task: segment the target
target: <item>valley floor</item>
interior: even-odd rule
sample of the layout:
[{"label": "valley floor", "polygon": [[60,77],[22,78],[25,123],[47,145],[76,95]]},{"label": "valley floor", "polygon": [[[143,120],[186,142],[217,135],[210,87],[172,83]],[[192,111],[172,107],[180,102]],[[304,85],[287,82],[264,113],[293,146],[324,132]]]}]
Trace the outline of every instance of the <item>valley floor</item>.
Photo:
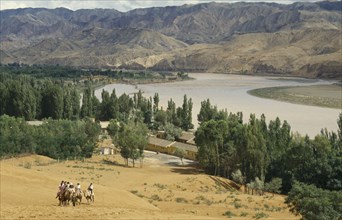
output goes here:
[{"label": "valley floor", "polygon": [[[97,155],[83,161],[66,161],[58,162],[49,158],[35,155],[26,157],[6,159],[1,161],[1,200],[0,219],[6,219],[153,219],[225,219],[229,217],[233,219],[299,219],[290,213],[284,202],[284,196],[267,194],[263,196],[248,195],[234,189],[229,180],[210,176],[203,173],[188,161],[187,165],[182,166],[180,160],[147,152],[142,168],[138,162],[135,167],[124,167],[124,160],[118,155],[103,156]],[[72,181],[75,185],[78,181],[84,190],[91,181],[94,185],[95,203],[88,203],[84,198],[80,205],[63,207],[58,206],[58,202],[55,197],[60,180]]]}]

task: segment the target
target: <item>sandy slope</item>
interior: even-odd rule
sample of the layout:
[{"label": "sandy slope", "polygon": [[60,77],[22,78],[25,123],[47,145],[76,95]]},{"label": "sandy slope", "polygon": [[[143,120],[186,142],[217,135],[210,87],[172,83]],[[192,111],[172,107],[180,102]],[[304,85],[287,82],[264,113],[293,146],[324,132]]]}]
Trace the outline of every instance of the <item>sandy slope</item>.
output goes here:
[{"label": "sandy slope", "polygon": [[[282,196],[254,196],[227,189],[222,185],[229,184],[229,180],[212,178],[191,167],[173,166],[166,165],[156,157],[150,156],[145,159],[143,168],[138,167],[134,168],[127,168],[123,166],[124,162],[121,157],[117,156],[96,156],[84,161],[69,161],[59,162],[40,156],[31,156],[19,158],[14,158],[1,161],[1,212],[1,219],[117,219],[227,219],[222,214],[229,210],[234,215],[231,219],[252,219],[255,214],[263,212],[268,215],[268,219],[298,219],[289,213]],[[84,190],[90,182],[94,182],[95,203],[89,204],[84,200],[79,206],[60,207],[55,197],[58,185],[62,179],[71,181],[75,183],[80,182]],[[224,184],[220,184],[222,180]]]}]

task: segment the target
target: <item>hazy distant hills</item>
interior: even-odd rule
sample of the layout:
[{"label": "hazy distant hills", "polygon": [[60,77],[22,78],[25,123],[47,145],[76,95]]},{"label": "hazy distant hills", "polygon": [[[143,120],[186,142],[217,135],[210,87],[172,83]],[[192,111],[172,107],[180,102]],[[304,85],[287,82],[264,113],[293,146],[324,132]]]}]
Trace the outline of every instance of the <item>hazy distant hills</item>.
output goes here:
[{"label": "hazy distant hills", "polygon": [[301,75],[311,77],[339,77],[342,68],[341,33],[342,16],[341,11],[341,1],[335,2],[297,3],[286,5],[271,3],[210,3],[191,5],[138,9],[124,13],[113,9],[92,9],[72,11],[64,8],[51,9],[37,8],[30,8],[1,11],[0,41],[1,47],[0,51],[2,63],[17,62],[32,64],[52,64],[101,67],[122,67],[130,69],[174,70],[234,73],[267,73]]}]

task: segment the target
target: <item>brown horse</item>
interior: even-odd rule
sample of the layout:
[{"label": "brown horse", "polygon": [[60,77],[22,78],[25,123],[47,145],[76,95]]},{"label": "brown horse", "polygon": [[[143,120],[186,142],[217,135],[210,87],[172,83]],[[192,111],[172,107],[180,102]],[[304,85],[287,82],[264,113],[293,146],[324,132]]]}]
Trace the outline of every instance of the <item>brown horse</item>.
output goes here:
[{"label": "brown horse", "polygon": [[91,193],[91,191],[87,190],[88,191],[84,190],[83,192],[84,194],[85,199],[86,197],[88,204],[90,202],[94,202],[94,192]]},{"label": "brown horse", "polygon": [[72,191],[69,189],[67,189],[59,193],[58,197],[59,201],[59,206],[64,206],[69,204],[69,202],[72,198]]}]

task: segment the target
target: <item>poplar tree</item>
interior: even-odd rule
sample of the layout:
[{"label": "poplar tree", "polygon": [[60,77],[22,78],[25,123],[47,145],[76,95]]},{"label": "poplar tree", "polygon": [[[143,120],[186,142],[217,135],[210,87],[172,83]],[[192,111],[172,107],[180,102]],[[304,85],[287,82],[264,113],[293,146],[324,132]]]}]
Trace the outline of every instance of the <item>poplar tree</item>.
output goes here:
[{"label": "poplar tree", "polygon": [[176,105],[172,98],[168,101],[167,110],[166,109],[167,114],[167,120],[168,122],[173,124],[177,126],[178,123],[179,125],[176,111]]},{"label": "poplar tree", "polygon": [[265,179],[266,171],[268,164],[269,160],[267,152],[266,143],[261,131],[260,126],[258,126],[258,121],[253,113],[252,115],[251,113],[249,123],[247,127],[247,150],[246,154],[244,171],[245,171],[247,182],[252,181],[255,177],[259,177],[263,182]]},{"label": "poplar tree", "polygon": [[111,94],[110,97],[110,104],[109,111],[110,119],[118,119],[119,115],[119,106],[118,99],[116,94],[116,90],[114,89],[113,89]]},{"label": "poplar tree", "polygon": [[71,90],[70,89],[66,89],[64,90],[63,107],[63,117],[64,119],[68,119],[71,120],[73,115],[72,102]]},{"label": "poplar tree", "polygon": [[158,110],[159,104],[159,94],[157,93],[155,93],[153,99],[153,111],[154,115]]},{"label": "poplar tree", "polygon": [[130,113],[132,109],[134,104],[133,105],[133,100],[127,94],[123,93],[119,98],[118,101],[118,105],[121,118],[124,121],[128,121],[129,117],[130,117]]},{"label": "poplar tree", "polygon": [[76,89],[77,88],[73,88],[71,91],[70,96],[71,94],[72,111],[72,120],[76,120],[80,118],[80,96]]},{"label": "poplar tree", "polygon": [[93,94],[92,90],[90,86],[87,86],[84,90],[82,99],[81,116],[83,118],[88,117],[92,117],[93,115],[93,107],[92,94]]},{"label": "poplar tree", "polygon": [[204,167],[209,173],[213,173],[215,175],[221,175],[222,171],[221,166],[222,156],[225,146],[228,130],[228,125],[226,121],[222,120],[217,121],[213,120],[204,122],[197,130],[196,133],[195,141],[198,148],[198,157],[200,165]]},{"label": "poplar tree", "polygon": [[[8,91],[6,85],[2,82],[0,80],[0,98],[1,102],[0,109],[0,115],[6,114],[5,113],[7,106],[6,107],[7,103],[7,99],[8,97],[7,93]],[[1,74],[0,76],[1,78]]]},{"label": "poplar tree", "polygon": [[60,86],[56,85],[54,85],[51,83],[43,90],[42,95],[42,100],[41,104],[42,110],[42,116],[43,118],[47,118],[51,117],[53,119],[61,119],[63,115],[63,92]]},{"label": "poplar tree", "polygon": [[186,130],[186,131],[193,128],[192,119],[192,109],[193,105],[191,97],[188,101],[186,94],[185,96],[184,94],[182,109],[181,120],[181,125],[182,129]]},{"label": "poplar tree", "polygon": [[97,114],[97,119],[105,121],[109,120],[113,117],[112,116],[111,112],[112,104],[109,93],[108,91],[102,90],[101,97],[102,97],[102,101],[100,105],[99,110]]}]

